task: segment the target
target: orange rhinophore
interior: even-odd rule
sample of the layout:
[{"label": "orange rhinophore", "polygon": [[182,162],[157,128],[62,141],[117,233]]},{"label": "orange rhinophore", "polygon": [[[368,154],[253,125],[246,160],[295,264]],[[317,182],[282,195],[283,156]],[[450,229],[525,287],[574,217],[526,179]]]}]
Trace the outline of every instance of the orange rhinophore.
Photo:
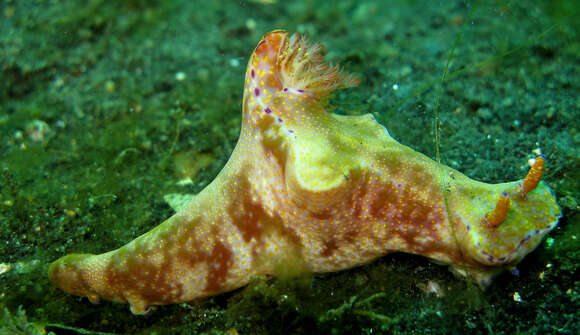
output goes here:
[{"label": "orange rhinophore", "polygon": [[488,224],[494,227],[498,226],[505,221],[508,212],[510,207],[510,200],[508,196],[507,192],[503,192],[497,202],[494,210],[486,215],[485,219]]},{"label": "orange rhinophore", "polygon": [[543,156],[538,156],[535,160],[533,165],[524,179],[521,185],[521,192],[522,198],[525,198],[527,194],[536,188],[541,180],[543,175],[545,165],[545,161]]}]

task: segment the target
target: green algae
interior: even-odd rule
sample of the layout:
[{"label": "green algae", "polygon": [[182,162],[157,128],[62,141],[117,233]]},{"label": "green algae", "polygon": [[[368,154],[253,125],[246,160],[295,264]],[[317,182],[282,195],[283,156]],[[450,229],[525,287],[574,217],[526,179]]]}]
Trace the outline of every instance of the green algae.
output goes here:
[{"label": "green algae", "polygon": [[[471,3],[462,1],[436,5],[424,1],[327,3],[316,1],[264,5],[246,2],[201,6],[187,2],[31,2],[6,1],[1,5],[0,66],[2,77],[0,84],[0,221],[0,263],[12,264],[12,269],[0,276],[1,327],[16,322],[60,334],[86,331],[135,334],[226,333],[230,334],[297,333],[411,333],[577,333],[580,283],[575,279],[579,261],[578,183],[580,134],[577,26],[571,2],[562,1],[528,4],[481,1],[457,48],[451,71],[463,71],[446,82],[440,101],[442,162],[478,179],[493,182],[519,179],[525,174],[531,150],[540,147],[548,159],[547,181],[562,201],[565,216],[557,229],[550,234],[551,244],[544,243],[519,265],[520,276],[504,274],[486,292],[453,277],[445,268],[411,255],[393,254],[360,268],[333,274],[255,281],[242,289],[187,306],[163,306],[144,318],[131,315],[126,305],[106,303],[95,306],[52,288],[45,274],[50,261],[71,252],[100,252],[116,248],[154,226],[173,213],[163,200],[163,194],[197,192],[212,180],[228,157],[238,136],[244,64],[261,35],[275,28],[305,32],[328,46],[330,59],[363,76],[361,87],[337,93],[332,103],[340,113],[372,112],[397,140],[433,157],[433,110],[437,95],[436,84]],[[193,149],[216,157],[216,161],[193,177],[193,184],[180,186],[173,158],[175,153]],[[37,119],[49,125],[51,134],[34,141],[26,126]],[[423,292],[427,283],[435,281],[444,295]],[[413,93],[426,82],[420,94]]]}]

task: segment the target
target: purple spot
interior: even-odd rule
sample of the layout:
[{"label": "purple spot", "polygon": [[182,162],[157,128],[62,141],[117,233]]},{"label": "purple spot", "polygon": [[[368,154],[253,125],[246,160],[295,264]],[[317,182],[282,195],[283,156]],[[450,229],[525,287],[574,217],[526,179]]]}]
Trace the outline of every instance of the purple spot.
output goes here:
[{"label": "purple spot", "polygon": [[499,258],[498,257],[498,261],[503,261],[507,258],[504,256]]},{"label": "purple spot", "polygon": [[505,190],[503,193],[502,191],[502,196],[507,197],[508,195],[508,194]]},{"label": "purple spot", "polygon": [[283,89],[284,93],[285,92],[289,90],[286,88]]},{"label": "purple spot", "polygon": [[278,122],[282,122],[284,121],[280,118],[278,118]]},{"label": "purple spot", "polygon": [[298,89],[298,92],[302,93],[305,91],[302,89]]},{"label": "purple spot", "polygon": [[491,262],[494,260],[494,256],[490,254],[489,256],[488,254],[488,261]]},{"label": "purple spot", "polygon": [[272,113],[272,111],[268,106],[265,110],[266,113],[268,114]]},{"label": "purple spot", "polygon": [[511,271],[512,275],[516,276],[519,276],[520,273],[518,269],[516,268],[515,268]]},{"label": "purple spot", "polygon": [[254,78],[255,77],[255,73],[253,68],[251,71],[251,77]]},{"label": "purple spot", "polygon": [[256,87],[254,91],[255,95],[255,96],[259,96],[260,92],[261,91],[257,88]]},{"label": "purple spot", "polygon": [[535,235],[538,235],[540,231],[537,229],[535,231]]}]

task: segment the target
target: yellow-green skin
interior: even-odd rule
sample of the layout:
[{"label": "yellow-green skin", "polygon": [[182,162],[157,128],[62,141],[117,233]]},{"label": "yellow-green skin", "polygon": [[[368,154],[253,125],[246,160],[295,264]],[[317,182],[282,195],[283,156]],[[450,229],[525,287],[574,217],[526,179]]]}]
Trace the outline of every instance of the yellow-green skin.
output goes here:
[{"label": "yellow-green skin", "polygon": [[[275,31],[264,36],[251,58],[247,69],[243,105],[243,125],[238,143],[230,159],[219,175],[184,208],[154,229],[120,248],[100,255],[74,254],[63,257],[51,265],[48,276],[59,287],[69,293],[87,297],[94,302],[104,299],[129,303],[134,314],[146,313],[150,306],[186,302],[238,288],[247,284],[252,277],[292,272],[331,272],[355,267],[391,252],[406,252],[425,256],[445,264],[484,285],[499,271],[512,267],[539,244],[543,236],[556,226],[560,210],[549,188],[542,183],[523,198],[520,191],[521,181],[493,185],[475,181],[395,141],[370,114],[359,116],[341,116],[325,111],[322,101],[332,89],[353,84],[341,72],[325,74],[324,82],[308,77],[308,70],[321,62],[316,48],[296,35],[291,37],[283,31]],[[496,228],[485,221],[486,214],[492,212],[501,193],[506,192],[512,203],[506,219]],[[311,62],[311,66],[299,67],[304,61]]]}]

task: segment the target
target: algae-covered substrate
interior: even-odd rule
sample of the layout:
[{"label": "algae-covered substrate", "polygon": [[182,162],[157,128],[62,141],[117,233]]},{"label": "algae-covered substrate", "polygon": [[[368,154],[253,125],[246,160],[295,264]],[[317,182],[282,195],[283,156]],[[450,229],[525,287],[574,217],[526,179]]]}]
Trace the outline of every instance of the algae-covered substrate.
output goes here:
[{"label": "algae-covered substrate", "polygon": [[[580,330],[580,283],[577,278],[580,261],[580,26],[576,20],[579,9],[570,1],[501,2],[483,1],[255,1],[134,1],[116,2],[92,0],[85,2],[63,1],[3,1],[0,7],[0,334],[219,334],[315,333],[344,334],[402,333],[426,334],[469,333],[478,334],[552,333],[577,334]],[[256,278],[249,286],[199,302],[161,307],[145,316],[133,316],[126,305],[103,302],[97,306],[52,287],[45,273],[51,261],[70,252],[101,253],[118,247],[149,230],[174,212],[163,198],[169,194],[195,194],[210,182],[224,165],[238,138],[244,70],[248,57],[263,34],[277,28],[305,33],[328,46],[330,60],[361,76],[360,86],[336,93],[330,102],[340,114],[372,113],[398,141],[435,158],[434,113],[440,85],[441,161],[475,179],[492,183],[521,179],[529,169],[528,161],[541,151],[548,161],[544,181],[553,189],[564,212],[558,227],[518,267],[518,273],[503,273],[486,291],[455,277],[444,267],[417,256],[391,254],[365,266],[338,273],[272,279]],[[449,76],[440,81],[449,59]]]}]

